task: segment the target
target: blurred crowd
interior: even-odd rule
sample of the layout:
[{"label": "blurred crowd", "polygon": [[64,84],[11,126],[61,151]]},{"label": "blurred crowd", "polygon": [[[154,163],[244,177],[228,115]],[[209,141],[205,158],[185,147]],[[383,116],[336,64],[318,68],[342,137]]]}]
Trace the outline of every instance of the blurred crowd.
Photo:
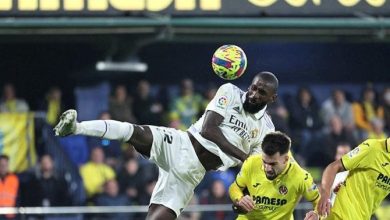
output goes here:
[{"label": "blurred crowd", "polygon": [[[386,138],[390,130],[390,86],[378,92],[374,86],[368,84],[361,92],[360,98],[354,100],[341,88],[335,88],[326,100],[320,103],[309,87],[300,87],[296,93],[280,97],[277,102],[267,108],[277,130],[283,131],[292,137],[294,158],[303,166],[314,172],[318,172],[317,179],[326,165],[355,147],[363,140],[369,138]],[[83,205],[110,206],[137,205],[148,205],[150,197],[158,176],[158,168],[136,152],[128,144],[94,138],[74,136],[58,140],[64,151],[77,168],[82,179],[86,197]],[[146,80],[139,81],[135,91],[131,91],[124,85],[116,85],[108,104],[108,109],[100,114],[99,119],[110,119],[142,124],[163,125],[185,130],[202,115],[208,103],[216,93],[217,87],[209,86],[200,92],[196,91],[191,79],[185,79],[181,82],[180,93],[175,97],[161,98],[160,94],[151,92],[152,85]],[[56,158],[43,150],[37,150],[40,159],[36,167],[23,173],[15,175],[8,170],[8,156],[0,155],[0,178],[4,181],[0,182],[0,206],[75,206],[70,191],[71,186],[66,176],[62,176],[57,173],[55,163]],[[17,96],[15,86],[5,83],[0,104],[0,113],[10,112],[45,111],[45,122],[52,126],[56,124],[60,114],[65,110],[61,88],[51,87],[37,109],[30,109],[28,103],[22,98]],[[224,172],[209,172],[197,189],[191,204],[231,204],[227,191],[228,187],[234,180],[240,168],[234,168]],[[203,213],[184,213],[180,219],[232,219],[234,215],[230,212],[207,212]],[[145,214],[112,213],[104,216],[91,216],[96,219],[145,219]],[[14,218],[10,215],[5,218]]]}]

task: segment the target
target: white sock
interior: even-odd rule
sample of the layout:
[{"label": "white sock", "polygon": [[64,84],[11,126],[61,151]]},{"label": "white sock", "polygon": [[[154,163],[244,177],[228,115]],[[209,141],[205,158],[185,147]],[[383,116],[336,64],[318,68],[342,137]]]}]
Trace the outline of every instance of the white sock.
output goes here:
[{"label": "white sock", "polygon": [[76,128],[75,135],[83,135],[97,137],[111,140],[128,141],[131,137],[134,131],[134,127],[133,124],[111,120],[94,120],[90,121],[86,121],[76,124]]}]

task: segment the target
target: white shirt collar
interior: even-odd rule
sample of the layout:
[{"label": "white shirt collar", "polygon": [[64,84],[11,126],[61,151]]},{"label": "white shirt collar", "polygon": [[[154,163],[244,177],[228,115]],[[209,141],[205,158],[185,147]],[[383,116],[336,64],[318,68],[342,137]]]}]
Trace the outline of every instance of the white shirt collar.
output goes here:
[{"label": "white shirt collar", "polygon": [[[253,114],[257,120],[261,119],[264,115],[266,111],[267,105],[265,107],[256,113]],[[248,92],[245,92],[241,97],[242,103],[244,103],[246,99],[246,93]]]},{"label": "white shirt collar", "polygon": [[256,113],[254,115],[257,120],[260,120],[264,115],[266,111],[267,105],[265,107]]}]

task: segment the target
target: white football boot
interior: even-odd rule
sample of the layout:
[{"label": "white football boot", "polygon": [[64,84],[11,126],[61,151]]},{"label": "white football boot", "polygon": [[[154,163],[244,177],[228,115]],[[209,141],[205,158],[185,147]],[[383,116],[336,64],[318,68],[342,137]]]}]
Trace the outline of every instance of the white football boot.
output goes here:
[{"label": "white football boot", "polygon": [[60,116],[60,120],[53,130],[54,130],[56,136],[58,136],[62,137],[70,135],[74,133],[76,129],[77,117],[77,112],[78,111],[71,109],[66,111]]}]

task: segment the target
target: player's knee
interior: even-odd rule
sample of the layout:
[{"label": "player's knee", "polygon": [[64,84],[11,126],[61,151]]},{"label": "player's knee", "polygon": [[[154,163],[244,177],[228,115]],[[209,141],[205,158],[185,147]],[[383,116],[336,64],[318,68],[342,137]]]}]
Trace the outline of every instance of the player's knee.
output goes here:
[{"label": "player's knee", "polygon": [[152,215],[152,217],[148,217],[147,220],[175,220],[176,218],[176,216],[170,216],[168,217],[166,216]]},{"label": "player's knee", "polygon": [[146,219],[149,220],[172,220],[176,219],[176,215],[174,211],[164,206],[160,205],[152,204],[149,209],[148,214]]}]

